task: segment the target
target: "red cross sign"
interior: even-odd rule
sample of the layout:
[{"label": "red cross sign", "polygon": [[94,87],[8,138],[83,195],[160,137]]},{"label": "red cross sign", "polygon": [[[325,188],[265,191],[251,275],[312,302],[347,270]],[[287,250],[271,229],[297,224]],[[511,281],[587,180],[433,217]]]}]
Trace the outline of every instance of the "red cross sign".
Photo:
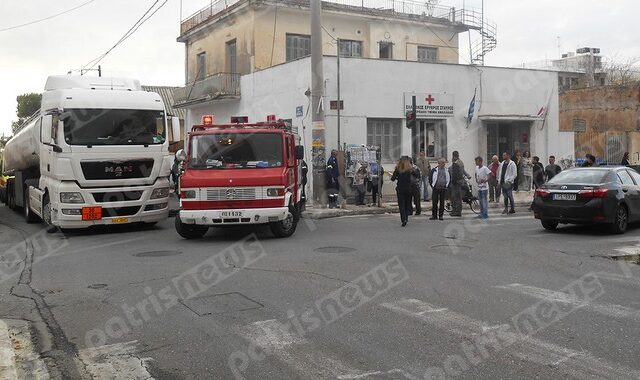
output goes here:
[{"label": "red cross sign", "polygon": [[430,93],[426,99],[425,99],[428,103],[430,105],[435,101],[435,97],[434,99]]}]

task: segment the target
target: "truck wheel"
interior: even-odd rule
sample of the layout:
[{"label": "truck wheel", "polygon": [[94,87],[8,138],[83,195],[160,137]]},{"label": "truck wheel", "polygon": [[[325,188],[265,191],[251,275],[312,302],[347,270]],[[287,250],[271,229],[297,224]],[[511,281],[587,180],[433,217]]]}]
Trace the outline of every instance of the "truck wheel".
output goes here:
[{"label": "truck wheel", "polygon": [[47,226],[51,226],[52,225],[51,212],[51,205],[49,199],[49,195],[47,194],[43,197],[42,212],[42,219]]},{"label": "truck wheel", "polygon": [[272,232],[277,238],[289,237],[293,235],[297,227],[297,224],[299,220],[299,213],[296,207],[290,207],[290,212],[288,216],[284,220],[277,222],[273,222],[269,224]]},{"label": "truck wheel", "polygon": [[23,212],[25,219],[25,221],[29,224],[37,222],[38,220],[37,216],[33,213],[30,207],[30,200],[28,190],[25,193],[25,198]]},{"label": "truck wheel", "polygon": [[182,223],[178,214],[175,218],[175,227],[178,234],[182,237],[186,239],[195,239],[203,237],[205,235],[209,228],[208,226],[200,225],[196,225],[186,224]]}]

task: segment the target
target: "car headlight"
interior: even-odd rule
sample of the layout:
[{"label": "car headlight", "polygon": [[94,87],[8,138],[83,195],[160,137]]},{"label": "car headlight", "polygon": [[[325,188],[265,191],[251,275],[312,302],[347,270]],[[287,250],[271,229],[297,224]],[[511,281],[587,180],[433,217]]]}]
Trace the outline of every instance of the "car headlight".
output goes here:
[{"label": "car headlight", "polygon": [[284,196],[285,192],[285,189],[283,188],[268,188],[267,191],[267,196],[271,197]]},{"label": "car headlight", "polygon": [[165,198],[169,196],[169,189],[168,187],[166,188],[158,188],[154,189],[151,195],[151,199],[154,199]]},{"label": "car headlight", "polygon": [[84,200],[82,194],[78,192],[61,192],[60,195],[60,199],[61,203],[84,203]]}]

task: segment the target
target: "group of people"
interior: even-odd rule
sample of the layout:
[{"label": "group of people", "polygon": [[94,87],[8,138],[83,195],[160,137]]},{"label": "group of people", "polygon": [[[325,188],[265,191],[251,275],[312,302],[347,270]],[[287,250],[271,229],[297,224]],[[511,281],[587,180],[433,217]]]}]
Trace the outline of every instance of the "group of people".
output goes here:
[{"label": "group of people", "polygon": [[[376,205],[382,191],[384,168],[380,165],[370,165],[366,162],[362,162],[353,177],[353,188],[355,193],[356,205],[361,206],[365,205],[366,192],[371,192],[373,205]],[[340,191],[340,174],[336,150],[332,150],[327,163],[325,175],[329,208],[337,208]]]},{"label": "group of people", "polygon": [[[468,182],[473,177],[466,171],[458,151],[453,151],[451,165],[446,167],[447,160],[443,158],[438,159],[436,167],[432,169],[425,153],[421,152],[415,164],[409,156],[402,156],[398,162],[390,180],[396,181],[396,190],[402,226],[406,226],[413,211],[413,204],[416,204],[416,215],[420,214],[420,194],[423,201],[427,201],[429,192],[428,187],[432,187],[432,215],[430,220],[443,220],[446,197],[450,198],[452,211],[450,215],[454,217],[462,217],[462,199],[472,190]],[[503,214],[515,214],[514,191],[537,188],[560,172],[561,168],[555,162],[555,156],[549,156],[549,163],[545,168],[537,155],[529,159],[529,151],[520,157],[518,151],[513,159],[509,152],[505,152],[500,160],[497,155],[493,156],[491,164],[486,166],[482,157],[475,157],[474,177],[477,186],[480,211],[478,218],[484,219],[488,218],[488,202],[500,203],[500,196],[503,196],[504,204]]]}]

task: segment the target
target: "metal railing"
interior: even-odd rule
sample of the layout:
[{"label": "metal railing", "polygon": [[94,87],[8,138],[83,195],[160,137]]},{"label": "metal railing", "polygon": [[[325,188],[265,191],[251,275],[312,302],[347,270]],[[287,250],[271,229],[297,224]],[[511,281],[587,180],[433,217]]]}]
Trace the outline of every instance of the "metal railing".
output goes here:
[{"label": "metal railing", "polygon": [[241,75],[237,73],[218,73],[189,84],[184,87],[176,89],[174,93],[175,106],[179,106],[195,102],[212,100],[224,98],[236,97],[240,96],[240,80]]},{"label": "metal railing", "polygon": [[[466,24],[473,27],[480,28],[483,24],[477,20],[482,20],[481,12],[472,8],[459,8],[437,5],[428,1],[402,0],[324,0],[324,6],[331,10],[332,5],[367,13],[383,13],[397,15],[431,17],[457,23]],[[205,7],[184,19],[181,23],[181,34],[186,32],[203,23],[215,16],[221,15],[230,8],[245,0],[215,0]],[[285,5],[308,6],[309,0],[276,0],[277,3]]]}]

